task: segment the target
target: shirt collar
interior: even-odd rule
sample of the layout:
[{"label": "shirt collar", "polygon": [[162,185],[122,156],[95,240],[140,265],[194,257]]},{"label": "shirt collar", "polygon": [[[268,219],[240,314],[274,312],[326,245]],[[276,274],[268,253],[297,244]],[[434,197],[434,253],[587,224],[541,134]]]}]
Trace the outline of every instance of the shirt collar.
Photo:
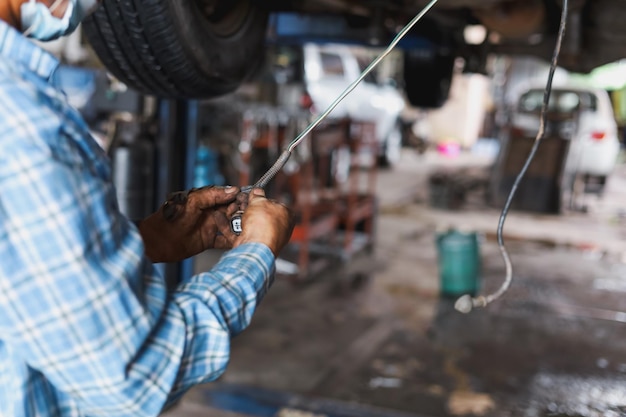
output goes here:
[{"label": "shirt collar", "polygon": [[35,73],[40,77],[48,80],[59,65],[59,61],[51,54],[41,48],[10,26],[5,21],[0,20],[0,59],[5,60],[11,60],[23,66],[29,70]]}]

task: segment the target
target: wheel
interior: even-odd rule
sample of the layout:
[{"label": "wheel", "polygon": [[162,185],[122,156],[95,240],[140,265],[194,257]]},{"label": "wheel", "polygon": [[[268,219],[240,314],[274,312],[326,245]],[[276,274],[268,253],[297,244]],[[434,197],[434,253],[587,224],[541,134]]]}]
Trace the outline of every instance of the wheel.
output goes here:
[{"label": "wheel", "polygon": [[379,165],[385,167],[391,167],[397,164],[401,157],[402,146],[403,136],[400,124],[396,124],[388,135],[385,141],[382,155],[380,155],[379,160]]},{"label": "wheel", "polygon": [[133,88],[143,93],[156,95],[164,98],[183,99],[211,98],[234,91],[258,66],[263,56],[263,47],[268,15],[251,0],[104,0],[96,12],[84,21],[84,32],[97,55],[112,74]]}]

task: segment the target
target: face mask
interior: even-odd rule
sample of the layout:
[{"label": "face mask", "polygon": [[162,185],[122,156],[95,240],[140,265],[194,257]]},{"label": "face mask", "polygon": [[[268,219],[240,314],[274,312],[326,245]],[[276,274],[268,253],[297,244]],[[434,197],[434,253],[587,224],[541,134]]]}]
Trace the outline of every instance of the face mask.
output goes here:
[{"label": "face mask", "polygon": [[64,0],[57,0],[48,8],[45,4],[41,3],[36,0],[31,0],[21,5],[21,22],[25,37],[26,36],[43,41],[49,41],[68,34],[74,31],[83,18],[95,10],[99,0],[69,0],[65,14],[62,18],[58,18],[52,15],[55,9],[59,7]]}]

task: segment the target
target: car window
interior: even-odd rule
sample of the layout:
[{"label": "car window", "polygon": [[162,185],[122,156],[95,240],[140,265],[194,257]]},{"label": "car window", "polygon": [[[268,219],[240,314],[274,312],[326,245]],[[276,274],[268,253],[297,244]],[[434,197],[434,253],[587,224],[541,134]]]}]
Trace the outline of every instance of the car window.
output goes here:
[{"label": "car window", "polygon": [[[359,66],[359,70],[361,73],[370,65],[371,61],[363,57],[358,57],[357,60]],[[367,74],[363,81],[367,83],[373,84],[377,84],[377,78],[375,74],[377,72],[374,70]]]},{"label": "car window", "polygon": [[581,102],[581,107],[585,109],[585,110],[596,111],[598,107],[597,97],[594,93],[583,92],[579,94]]},{"label": "car window", "polygon": [[343,62],[340,56],[336,54],[327,52],[321,52],[320,57],[321,57],[322,69],[324,75],[329,76],[343,76],[345,73],[344,69]]},{"label": "car window", "polygon": [[553,103],[554,103],[551,107],[559,112],[567,113],[575,111],[580,108],[580,98],[577,92],[564,92],[563,93],[557,94]]},{"label": "car window", "polygon": [[[597,97],[593,93],[581,91],[556,90],[552,92],[549,104],[549,110],[555,112],[564,113],[568,113],[580,110],[593,111],[597,111]],[[518,105],[519,112],[539,112],[542,106],[544,93],[544,90],[531,90],[521,96]]]},{"label": "car window", "polygon": [[519,111],[524,112],[535,112],[540,110],[542,105],[543,96],[543,92],[538,90],[534,90],[526,93],[521,96],[519,103]]}]

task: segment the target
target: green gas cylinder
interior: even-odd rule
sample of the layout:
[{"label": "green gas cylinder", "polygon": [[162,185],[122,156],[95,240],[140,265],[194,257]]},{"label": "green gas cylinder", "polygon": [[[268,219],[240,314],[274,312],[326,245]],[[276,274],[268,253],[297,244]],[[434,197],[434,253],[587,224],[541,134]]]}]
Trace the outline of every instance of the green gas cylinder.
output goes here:
[{"label": "green gas cylinder", "polygon": [[438,233],[436,238],[440,283],[440,292],[443,297],[457,297],[461,295],[468,294],[475,296],[479,289],[480,272],[481,266],[479,243],[477,234],[472,232],[468,233],[452,229],[442,233]]}]

